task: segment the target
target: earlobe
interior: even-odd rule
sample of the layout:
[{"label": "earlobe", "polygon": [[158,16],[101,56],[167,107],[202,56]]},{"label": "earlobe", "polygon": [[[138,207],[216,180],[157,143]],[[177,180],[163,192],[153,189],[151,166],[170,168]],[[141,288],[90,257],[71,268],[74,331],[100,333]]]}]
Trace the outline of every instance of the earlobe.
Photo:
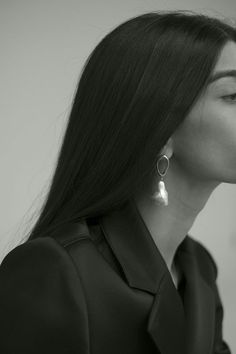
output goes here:
[{"label": "earlobe", "polygon": [[170,159],[173,154],[173,141],[172,137],[170,137],[166,144],[162,149],[160,153],[161,155],[163,154],[165,155]]}]

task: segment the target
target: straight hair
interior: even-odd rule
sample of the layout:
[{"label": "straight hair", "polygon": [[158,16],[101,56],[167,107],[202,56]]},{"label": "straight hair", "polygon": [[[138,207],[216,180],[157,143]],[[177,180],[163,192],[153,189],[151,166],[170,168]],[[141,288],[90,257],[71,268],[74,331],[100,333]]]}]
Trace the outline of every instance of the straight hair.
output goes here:
[{"label": "straight hair", "polygon": [[207,87],[209,79],[223,47],[227,42],[236,40],[236,29],[225,21],[190,11],[180,10],[178,11],[158,11],[150,12],[131,18],[112,30],[98,43],[87,59],[82,69],[73,99],[72,106],[63,138],[49,190],[39,213],[38,219],[27,236],[28,240],[53,234],[64,224],[84,220],[89,221],[122,206],[138,192],[144,190],[155,174],[158,155],[169,138],[182,123],[197,100]]}]

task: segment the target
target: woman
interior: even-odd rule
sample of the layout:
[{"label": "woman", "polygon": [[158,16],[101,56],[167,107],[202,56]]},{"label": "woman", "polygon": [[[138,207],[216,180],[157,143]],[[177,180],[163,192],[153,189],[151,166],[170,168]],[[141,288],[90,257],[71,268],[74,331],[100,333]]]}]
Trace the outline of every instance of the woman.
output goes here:
[{"label": "woman", "polygon": [[70,353],[79,354],[141,354],[145,353],[178,354],[229,354],[230,350],[223,338],[223,308],[217,285],[218,268],[211,254],[203,245],[187,233],[213,191],[221,182],[236,183],[235,157],[236,151],[236,29],[218,19],[186,11],[144,13],[121,24],[101,40],[88,59],[81,75],[54,175],[48,195],[39,217],[27,240],[10,251],[0,266],[0,352],[6,354]]}]

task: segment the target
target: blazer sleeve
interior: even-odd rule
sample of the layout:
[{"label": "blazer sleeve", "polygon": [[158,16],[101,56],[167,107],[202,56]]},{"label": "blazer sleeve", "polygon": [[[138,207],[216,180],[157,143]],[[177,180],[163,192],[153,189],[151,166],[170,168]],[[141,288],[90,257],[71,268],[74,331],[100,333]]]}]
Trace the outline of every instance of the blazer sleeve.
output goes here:
[{"label": "blazer sleeve", "polygon": [[214,289],[216,303],[215,314],[215,329],[214,346],[214,350],[212,354],[232,354],[231,350],[226,342],[223,338],[223,327],[224,311],[222,302],[221,298],[217,281],[218,277],[218,268],[216,263],[212,255],[206,250],[213,264],[215,270],[215,274]]},{"label": "blazer sleeve", "polygon": [[89,343],[88,322],[86,302],[81,281],[72,260],[66,250],[54,239],[50,237],[41,237],[17,246],[6,255],[0,266],[0,353],[9,354],[23,353],[28,354],[89,354]]}]

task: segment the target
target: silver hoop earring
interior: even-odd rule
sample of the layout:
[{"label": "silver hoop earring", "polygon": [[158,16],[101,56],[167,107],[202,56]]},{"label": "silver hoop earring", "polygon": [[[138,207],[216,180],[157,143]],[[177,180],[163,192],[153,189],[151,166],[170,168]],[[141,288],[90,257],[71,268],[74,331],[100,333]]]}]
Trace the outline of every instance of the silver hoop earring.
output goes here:
[{"label": "silver hoop earring", "polygon": [[[168,193],[165,187],[165,182],[164,184],[163,178],[166,174],[169,167],[169,158],[165,155],[161,155],[157,162],[157,171],[158,173],[161,177],[158,183],[158,190],[156,191],[152,197],[152,199],[161,204],[165,206],[169,205],[168,204]],[[160,165],[163,159],[164,163],[165,161],[165,166],[164,171],[163,173],[160,169]]]}]

